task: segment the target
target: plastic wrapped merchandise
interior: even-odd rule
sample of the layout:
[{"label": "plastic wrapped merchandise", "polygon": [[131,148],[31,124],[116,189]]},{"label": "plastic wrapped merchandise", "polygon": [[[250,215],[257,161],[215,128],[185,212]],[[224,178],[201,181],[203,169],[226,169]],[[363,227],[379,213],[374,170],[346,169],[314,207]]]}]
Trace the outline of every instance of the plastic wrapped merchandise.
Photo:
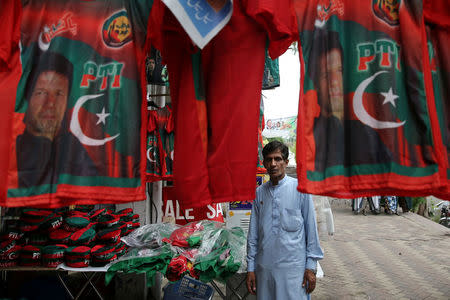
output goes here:
[{"label": "plastic wrapped merchandise", "polygon": [[198,279],[199,275],[194,269],[192,261],[185,255],[179,255],[174,257],[173,257],[168,266],[165,275],[168,280],[173,282],[182,279],[185,275],[189,275],[194,278]]},{"label": "plastic wrapped merchandise", "polygon": [[156,248],[162,246],[163,244],[162,240],[169,237],[175,230],[180,228],[182,226],[176,224],[168,223],[159,223],[155,224],[150,224],[142,226],[138,228],[128,235],[120,239],[130,247],[140,248],[144,247],[149,248]]},{"label": "plastic wrapped merchandise", "polygon": [[334,221],[332,212],[328,197],[324,196],[315,196],[314,200],[316,208],[317,221],[318,225],[319,237],[324,238],[333,235],[335,231],[334,225]]},{"label": "plastic wrapped merchandise", "polygon": [[205,232],[202,242],[199,248],[199,253],[195,259],[194,268],[198,272],[200,281],[208,282],[214,279],[224,282],[229,278],[240,270],[245,270],[246,266],[245,258],[246,256],[246,240],[243,229],[239,227],[235,227],[231,229],[223,228]]},{"label": "plastic wrapped merchandise", "polygon": [[169,243],[175,246],[185,248],[194,247],[199,246],[201,242],[204,234],[212,230],[225,227],[225,223],[219,222],[206,220],[202,220],[197,222],[192,222],[178,228],[171,233],[169,237],[163,240],[163,242]]},{"label": "plastic wrapped merchandise", "polygon": [[174,252],[171,245],[167,244],[156,249],[142,248],[130,248],[128,253],[123,256],[109,267],[105,275],[105,282],[107,286],[117,272],[132,273],[146,273],[147,282],[147,286],[152,286],[154,283],[154,276],[156,272],[166,273],[167,268],[174,255]]}]

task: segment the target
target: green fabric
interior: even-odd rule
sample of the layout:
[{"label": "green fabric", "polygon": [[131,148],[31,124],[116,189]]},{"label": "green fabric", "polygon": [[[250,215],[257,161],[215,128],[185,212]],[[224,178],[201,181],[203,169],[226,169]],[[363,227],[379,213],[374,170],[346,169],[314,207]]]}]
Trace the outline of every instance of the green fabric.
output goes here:
[{"label": "green fabric", "polygon": [[188,243],[190,247],[194,247],[199,245],[201,243],[202,239],[202,237],[200,236],[190,236],[190,237],[185,240],[188,242]]},{"label": "green fabric", "polygon": [[155,283],[153,278],[156,272],[166,273],[167,267],[175,253],[171,249],[170,245],[165,245],[156,249],[146,249],[144,250],[135,248],[131,249],[128,253],[115,263],[109,267],[105,275],[105,283],[107,286],[117,272],[132,273],[146,273],[147,281],[147,286],[151,286]]},{"label": "green fabric", "polygon": [[215,239],[214,244],[211,251],[196,258],[194,269],[199,272],[199,279],[204,282],[208,282],[215,279],[225,282],[230,277],[238,271],[241,265],[241,260],[236,259],[246,254],[243,251],[245,243],[245,236],[243,230],[240,228],[236,227],[230,230],[228,229],[220,229],[213,231],[209,237],[204,239],[207,241],[211,238]]},{"label": "green fabric", "polygon": [[[204,282],[208,282],[214,279],[224,282],[239,270],[241,263],[235,260],[235,258],[229,253],[230,249],[226,247],[220,248],[222,249],[217,249],[202,257],[200,261],[193,266],[199,273],[199,279]],[[226,257],[221,259],[221,255]]]},{"label": "green fabric", "polygon": [[267,49],[266,51],[264,72],[262,89],[272,89],[276,87],[280,86],[280,79],[279,62],[278,58],[272,60],[269,55]]}]

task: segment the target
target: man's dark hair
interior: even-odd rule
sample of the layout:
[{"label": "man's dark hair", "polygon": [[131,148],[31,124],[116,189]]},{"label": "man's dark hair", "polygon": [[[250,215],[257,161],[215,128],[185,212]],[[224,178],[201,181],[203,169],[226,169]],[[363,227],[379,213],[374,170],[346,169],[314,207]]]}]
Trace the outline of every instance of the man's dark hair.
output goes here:
[{"label": "man's dark hair", "polygon": [[68,88],[68,93],[70,94],[72,82],[73,74],[73,66],[71,62],[61,54],[49,51],[47,51],[39,57],[37,63],[34,65],[29,78],[27,82],[25,99],[29,100],[31,96],[34,89],[36,83],[41,73],[49,71],[53,71],[57,73],[65,76],[68,80],[69,85]]},{"label": "man's dark hair", "polygon": [[[326,72],[326,70],[320,70],[320,59],[329,52],[334,49],[340,50],[342,62],[344,58],[342,46],[340,42],[338,32],[319,29],[315,30],[308,60],[308,67],[307,72],[309,76],[313,82],[315,87],[318,87],[319,77],[320,72]],[[344,66],[343,61],[341,66]]]},{"label": "man's dark hair", "polygon": [[277,140],[274,140],[265,145],[262,151],[263,157],[264,158],[268,155],[276,151],[276,150],[280,150],[281,153],[284,160],[287,160],[289,156],[289,150],[287,146],[283,143]]}]

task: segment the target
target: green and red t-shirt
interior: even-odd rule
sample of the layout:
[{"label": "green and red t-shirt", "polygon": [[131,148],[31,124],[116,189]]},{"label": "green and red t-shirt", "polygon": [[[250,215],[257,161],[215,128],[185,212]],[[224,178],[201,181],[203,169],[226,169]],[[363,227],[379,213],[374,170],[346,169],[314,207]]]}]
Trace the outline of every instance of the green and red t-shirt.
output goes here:
[{"label": "green and red t-shirt", "polygon": [[300,31],[301,89],[298,117],[297,146],[297,168],[300,191],[344,198],[384,194],[407,195],[428,195],[445,187],[447,182],[447,157],[444,153],[433,96],[427,82],[427,48],[424,42],[423,8],[421,1],[399,1],[366,0],[357,2],[346,0],[311,0],[307,1],[294,1]]},{"label": "green and red t-shirt", "polygon": [[[21,77],[14,98],[8,99],[8,103],[14,103],[14,112],[3,112],[10,115],[12,132],[9,136],[7,152],[3,157],[9,157],[9,166],[7,170],[7,196],[0,199],[0,206],[42,206],[53,207],[70,205],[136,201],[145,199],[144,175],[145,163],[143,159],[145,148],[146,102],[142,95],[145,85],[145,48],[147,24],[152,2],[147,0],[68,1],[46,0],[23,1],[22,16],[20,24],[21,62]],[[44,74],[58,74],[64,84],[57,92],[49,91],[40,85]],[[56,92],[59,100],[50,101]]]}]

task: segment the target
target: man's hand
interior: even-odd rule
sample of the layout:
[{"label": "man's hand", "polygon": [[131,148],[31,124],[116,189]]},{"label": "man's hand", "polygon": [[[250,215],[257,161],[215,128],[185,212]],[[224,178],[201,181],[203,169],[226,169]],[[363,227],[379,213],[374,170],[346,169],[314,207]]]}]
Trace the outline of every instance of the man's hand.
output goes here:
[{"label": "man's hand", "polygon": [[248,290],[251,294],[256,295],[256,277],[255,272],[247,272],[247,276],[246,280],[247,288]]},{"label": "man's hand", "polygon": [[[303,288],[306,288],[306,293],[309,294],[313,292],[315,288],[316,282],[316,276],[312,270],[308,269],[306,269],[304,275],[304,277],[302,285]],[[248,281],[248,276],[247,278],[247,283]]]}]

